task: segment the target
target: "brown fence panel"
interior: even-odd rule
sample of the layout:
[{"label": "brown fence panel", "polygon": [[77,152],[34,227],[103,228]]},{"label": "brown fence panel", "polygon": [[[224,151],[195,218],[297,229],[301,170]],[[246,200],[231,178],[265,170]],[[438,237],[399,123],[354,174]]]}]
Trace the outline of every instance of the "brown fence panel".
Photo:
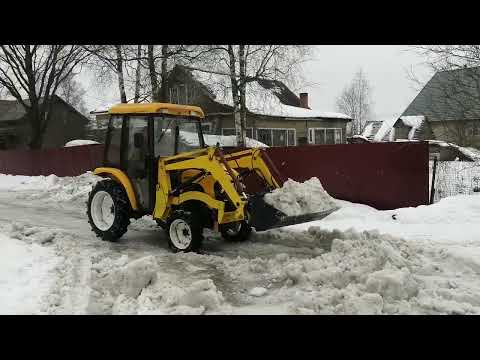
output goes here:
[{"label": "brown fence panel", "polygon": [[[304,181],[312,177],[318,177],[327,191],[336,198],[369,205],[379,209],[393,209],[401,207],[416,206],[429,204],[428,143],[419,143],[381,143],[324,145],[289,147],[273,147],[266,150],[273,163],[284,178],[291,178],[298,181]],[[16,175],[39,175],[76,176],[101,165],[104,151],[104,145],[89,145],[58,149],[9,151],[0,151],[0,173]]]},{"label": "brown fence panel", "polygon": [[0,172],[5,174],[34,176],[41,175],[46,176],[52,174],[59,176],[76,176],[102,165],[104,150],[104,145],[89,145],[55,149],[29,150],[18,150],[0,151]]},{"label": "brown fence panel", "polygon": [[273,147],[266,150],[276,167],[283,176],[298,181],[305,181],[312,177],[317,177],[329,193],[336,198],[369,205],[378,209],[391,209],[429,204],[429,184],[428,163],[429,159],[428,144],[423,142],[413,143],[398,143],[378,143],[323,145],[290,147]]}]

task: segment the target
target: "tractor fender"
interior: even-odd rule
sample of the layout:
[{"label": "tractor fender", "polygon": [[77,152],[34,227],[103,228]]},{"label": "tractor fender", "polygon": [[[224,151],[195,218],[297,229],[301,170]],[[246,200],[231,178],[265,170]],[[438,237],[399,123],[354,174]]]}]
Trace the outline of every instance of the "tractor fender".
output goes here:
[{"label": "tractor fender", "polygon": [[127,194],[131,206],[133,210],[138,210],[138,207],[134,189],[130,180],[126,174],[121,170],[115,168],[105,167],[99,167],[94,170],[94,174],[103,177],[107,177],[111,178],[121,184],[124,188]]}]

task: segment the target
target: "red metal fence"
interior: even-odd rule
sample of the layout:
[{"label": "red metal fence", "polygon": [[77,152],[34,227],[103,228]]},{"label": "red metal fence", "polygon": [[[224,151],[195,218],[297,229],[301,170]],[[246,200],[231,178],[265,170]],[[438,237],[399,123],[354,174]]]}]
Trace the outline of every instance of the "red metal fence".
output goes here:
[{"label": "red metal fence", "polygon": [[104,145],[99,145],[77,146],[64,148],[35,150],[14,150],[0,151],[0,173],[15,175],[25,175],[29,176],[46,175],[54,174],[58,176],[76,176],[98,167],[102,163],[104,151]]},{"label": "red metal fence", "polygon": [[428,144],[422,142],[414,143],[376,143],[323,145],[290,147],[276,147],[268,148],[267,152],[279,171],[284,177],[293,179],[297,181],[304,181],[312,177],[318,177],[324,187],[333,197],[354,202],[366,204],[379,209],[393,209],[401,207],[411,207],[428,204],[429,198],[429,155]]},{"label": "red metal fence", "polygon": [[[378,209],[390,209],[428,204],[429,197],[428,150],[428,143],[367,143],[365,144],[347,144],[288,147],[273,147],[266,150],[277,169],[286,178],[303,181],[315,176],[319,178],[326,190],[334,197],[372,206]],[[55,174],[59,176],[76,176],[101,165],[104,149],[104,145],[91,145],[57,149],[10,151],[0,151],[0,173],[19,175],[44,175]]]}]

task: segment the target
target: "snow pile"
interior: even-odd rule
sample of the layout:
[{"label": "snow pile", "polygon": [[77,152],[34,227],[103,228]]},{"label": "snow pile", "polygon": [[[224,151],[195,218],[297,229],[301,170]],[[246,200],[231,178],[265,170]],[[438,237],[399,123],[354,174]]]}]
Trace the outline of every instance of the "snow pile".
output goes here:
[{"label": "snow pile", "polygon": [[272,206],[289,216],[306,214],[320,212],[339,207],[335,204],[335,201],[324,189],[318,178],[314,177],[302,183],[297,182],[291,179],[288,179],[281,188],[276,189],[264,196],[265,201]]},{"label": "snow pile", "polygon": [[417,129],[419,129],[422,125],[426,117],[422,116],[401,116],[400,118],[405,125],[411,127],[411,128],[408,135],[408,140],[412,140]]},{"label": "snow pile", "polygon": [[99,144],[101,143],[91,140],[73,140],[68,142],[67,142],[64,147],[70,147],[77,146],[90,145]]},{"label": "snow pile", "polygon": [[424,261],[421,250],[402,239],[374,231],[358,232],[354,230],[340,231],[336,230],[330,231],[313,226],[306,231],[298,232],[277,230],[257,234],[251,253],[257,251],[256,246],[269,244],[276,246],[276,252],[270,251],[270,257],[258,256],[251,259],[239,258],[224,263],[226,270],[235,281],[247,285],[254,281],[259,284],[249,291],[250,299],[259,306],[268,305],[272,307],[286,305],[288,314],[382,314],[409,313],[413,311],[422,311],[417,306],[419,291],[426,286],[423,280],[416,275],[430,263]]},{"label": "snow pile", "polygon": [[59,177],[55,175],[43,176],[33,176],[21,180],[19,184],[10,188],[13,191],[19,192],[19,198],[34,200],[43,200],[49,202],[80,202],[85,203],[92,188],[97,182],[103,179],[95,174],[88,172],[75,177]]},{"label": "snow pile", "polygon": [[18,175],[14,175],[0,174],[0,190],[12,190],[30,181],[32,177],[28,176]]},{"label": "snow pile", "polygon": [[[94,276],[88,309],[88,313],[95,314],[196,314],[229,312],[221,292],[218,291],[212,279],[203,279],[195,281],[188,285],[180,282],[173,276],[162,270],[159,261],[151,255],[130,261],[129,257],[124,255],[116,260],[105,258],[93,266]],[[183,272],[189,269],[182,269]]]},{"label": "snow pile", "polygon": [[39,314],[41,299],[48,291],[52,281],[49,274],[55,265],[56,260],[51,250],[33,242],[29,244],[14,238],[10,237],[5,234],[0,234],[0,252],[1,256],[0,265],[0,314]]}]

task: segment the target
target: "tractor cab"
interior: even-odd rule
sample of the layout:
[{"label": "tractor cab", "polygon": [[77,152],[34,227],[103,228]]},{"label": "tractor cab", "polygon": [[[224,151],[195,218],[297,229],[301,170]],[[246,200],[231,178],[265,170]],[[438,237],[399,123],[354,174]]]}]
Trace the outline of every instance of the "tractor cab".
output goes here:
[{"label": "tractor cab", "polygon": [[201,121],[204,117],[202,109],[198,107],[163,103],[150,103],[146,104],[122,104],[112,107],[109,111],[110,116],[106,138],[106,145],[104,161],[104,166],[119,169],[127,175],[133,185],[139,208],[145,212],[150,213],[154,210],[155,190],[157,178],[159,159],[198,149],[204,148],[205,144],[202,132]]}]

